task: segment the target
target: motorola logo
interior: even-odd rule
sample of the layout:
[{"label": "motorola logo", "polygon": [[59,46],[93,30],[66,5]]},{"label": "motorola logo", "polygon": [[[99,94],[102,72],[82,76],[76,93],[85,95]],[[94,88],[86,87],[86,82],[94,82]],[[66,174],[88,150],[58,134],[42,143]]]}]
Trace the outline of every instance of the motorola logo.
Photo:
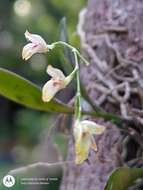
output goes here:
[{"label": "motorola logo", "polygon": [[14,186],[15,184],[15,178],[14,177],[10,175],[6,175],[3,179],[3,184],[4,186],[9,188],[10,187]]}]

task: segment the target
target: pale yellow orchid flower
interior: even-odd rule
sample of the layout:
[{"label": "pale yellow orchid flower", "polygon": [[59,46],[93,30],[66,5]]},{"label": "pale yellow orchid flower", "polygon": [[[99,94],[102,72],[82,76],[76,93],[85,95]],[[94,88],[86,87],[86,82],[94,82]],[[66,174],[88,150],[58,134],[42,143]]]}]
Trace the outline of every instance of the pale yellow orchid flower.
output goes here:
[{"label": "pale yellow orchid flower", "polygon": [[49,49],[47,44],[43,38],[39,35],[35,34],[31,34],[30,32],[26,31],[25,34],[26,39],[31,42],[24,46],[24,47],[22,51],[22,58],[26,60],[27,60],[33,55],[37,53],[44,53],[48,51]]},{"label": "pale yellow orchid flower", "polygon": [[42,99],[44,102],[48,102],[54,97],[56,93],[62,89],[64,89],[70,82],[72,80],[75,73],[77,69],[75,68],[71,74],[66,77],[65,76],[62,71],[58,69],[53,67],[50,65],[49,64],[47,68],[47,72],[52,78],[43,86],[42,91]]},{"label": "pale yellow orchid flower", "polygon": [[93,135],[99,135],[103,133],[105,129],[106,128],[102,125],[100,125],[92,121],[86,120],[82,121],[76,121],[74,127],[74,131],[75,147],[75,162],[76,164],[80,164],[84,162],[88,157],[89,151],[91,147],[94,151],[97,151],[97,146],[95,141]]}]

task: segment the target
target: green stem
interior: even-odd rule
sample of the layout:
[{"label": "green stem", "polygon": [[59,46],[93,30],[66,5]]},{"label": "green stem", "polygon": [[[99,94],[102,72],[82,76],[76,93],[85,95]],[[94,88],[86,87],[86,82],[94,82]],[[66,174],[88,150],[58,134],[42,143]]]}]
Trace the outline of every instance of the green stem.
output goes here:
[{"label": "green stem", "polygon": [[76,100],[75,105],[75,118],[76,120],[80,120],[81,116],[81,97],[80,82],[80,78],[79,65],[76,51],[73,49],[74,59],[75,57],[75,63],[77,70],[76,74],[77,88]]},{"label": "green stem", "polygon": [[70,74],[71,75],[68,75],[65,79],[65,84],[66,86],[70,83],[78,69],[78,67],[76,65],[74,69]]},{"label": "green stem", "polygon": [[[78,50],[69,44],[65,42],[61,41],[57,41],[59,42],[55,42],[50,45],[52,50],[55,46],[59,45],[63,45],[71,49],[74,55],[75,61],[75,68],[73,72],[75,72],[76,71],[77,90],[76,100],[75,105],[75,118],[78,120],[80,120],[82,114],[85,115],[89,115],[97,117],[101,117],[107,120],[109,120],[117,124],[117,123],[120,124],[123,120],[123,119],[113,114],[109,113],[103,111],[98,109],[98,111],[96,108],[96,112],[89,112],[83,111],[82,113],[81,108],[81,96],[80,81],[80,77],[79,68],[78,57],[77,57],[78,55],[81,60],[82,58],[82,61],[88,65],[89,65],[89,62],[82,56]],[[76,70],[77,68],[77,71]]]},{"label": "green stem", "polygon": [[57,41],[57,42],[52,43],[53,47],[57,46],[58,45],[63,45],[71,49],[71,50],[75,49],[77,48],[75,48],[69,44],[65,42],[61,41]]},{"label": "green stem", "polygon": [[76,52],[76,53],[85,64],[88,65],[90,64],[80,53],[76,48],[67,43],[62,41],[57,41],[59,42],[55,42],[50,45],[51,46],[54,48],[56,45],[63,45],[69,48],[73,51]]},{"label": "green stem", "polygon": [[81,59],[84,63],[85,62],[86,65],[88,66],[90,63],[82,56],[78,50],[77,49],[77,54]]},{"label": "green stem", "polygon": [[58,45],[63,45],[71,49],[74,55],[75,63],[75,69],[77,69],[76,73],[77,89],[76,99],[75,106],[75,118],[76,120],[80,120],[81,116],[81,96],[80,81],[80,74],[79,70],[78,55],[79,57],[79,58],[83,60],[83,63],[84,61],[87,65],[89,64],[87,60],[82,56],[78,50],[69,44],[65,42],[61,41],[57,41],[59,42],[55,42],[50,46],[53,46],[53,48]]}]

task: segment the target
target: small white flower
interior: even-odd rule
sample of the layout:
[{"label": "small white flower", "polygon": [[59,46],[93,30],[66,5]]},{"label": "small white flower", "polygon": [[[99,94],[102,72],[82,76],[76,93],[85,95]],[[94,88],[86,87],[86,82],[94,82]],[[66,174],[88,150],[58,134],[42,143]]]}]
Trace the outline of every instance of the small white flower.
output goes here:
[{"label": "small white flower", "polygon": [[49,65],[47,68],[47,72],[52,78],[43,86],[42,91],[42,99],[44,102],[48,102],[54,97],[56,93],[62,89],[63,89],[69,84],[73,77],[75,72],[76,72],[76,69],[74,69],[72,73],[66,77],[65,76],[62,71]]},{"label": "small white flower", "polygon": [[37,53],[44,53],[48,51],[48,46],[44,39],[39,35],[35,34],[32,34],[27,31],[26,30],[25,35],[26,39],[31,42],[24,46],[24,47],[22,51],[22,58],[26,60],[27,60],[33,55]]},{"label": "small white flower", "polygon": [[93,136],[95,133],[95,135],[99,135],[103,133],[105,129],[105,127],[96,123],[92,121],[86,120],[80,122],[78,121],[76,121],[74,127],[74,131],[75,147],[75,157],[76,155],[75,162],[77,164],[79,164],[84,163],[82,162],[88,158],[89,151],[91,147],[94,151],[97,151],[97,146]]}]

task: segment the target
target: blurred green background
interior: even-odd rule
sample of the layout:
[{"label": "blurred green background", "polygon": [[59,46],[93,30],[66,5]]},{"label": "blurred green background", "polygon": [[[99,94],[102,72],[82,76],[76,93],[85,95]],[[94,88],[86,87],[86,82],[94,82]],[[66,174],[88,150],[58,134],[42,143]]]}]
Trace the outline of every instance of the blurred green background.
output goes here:
[{"label": "blurred green background", "polygon": [[[21,55],[22,48],[26,43],[24,35],[26,29],[33,33],[39,34],[46,39],[46,41],[50,43],[59,39],[59,22],[63,17],[67,17],[68,31],[70,38],[75,33],[78,20],[78,14],[82,7],[86,6],[86,0],[73,0],[71,1],[63,0],[0,0],[0,67],[8,69],[19,74],[24,77],[41,86],[45,83],[48,77],[45,71],[47,64],[52,64],[61,68],[62,63],[59,57],[60,53],[56,51],[48,55],[36,55],[26,62],[22,60]],[[31,163],[35,161],[45,161],[49,160],[56,161],[56,155],[50,158],[43,155],[43,152],[47,153],[47,146],[42,153],[43,144],[46,143],[42,141],[43,137],[42,135],[46,134],[47,130],[54,122],[57,116],[28,109],[12,102],[0,96],[0,179],[11,169],[23,164]],[[54,141],[59,145],[58,149],[63,158],[66,154],[67,136],[60,134],[54,137]],[[45,186],[40,189],[47,189],[54,190],[58,189],[60,180],[59,180],[51,186]],[[20,186],[16,186],[10,189],[28,189],[28,187]],[[69,90],[67,98],[63,98],[67,102],[73,90]],[[6,189],[1,183],[0,189]],[[41,155],[37,152],[41,149]],[[61,94],[59,98],[63,99]],[[50,151],[53,151],[52,147]]]}]

